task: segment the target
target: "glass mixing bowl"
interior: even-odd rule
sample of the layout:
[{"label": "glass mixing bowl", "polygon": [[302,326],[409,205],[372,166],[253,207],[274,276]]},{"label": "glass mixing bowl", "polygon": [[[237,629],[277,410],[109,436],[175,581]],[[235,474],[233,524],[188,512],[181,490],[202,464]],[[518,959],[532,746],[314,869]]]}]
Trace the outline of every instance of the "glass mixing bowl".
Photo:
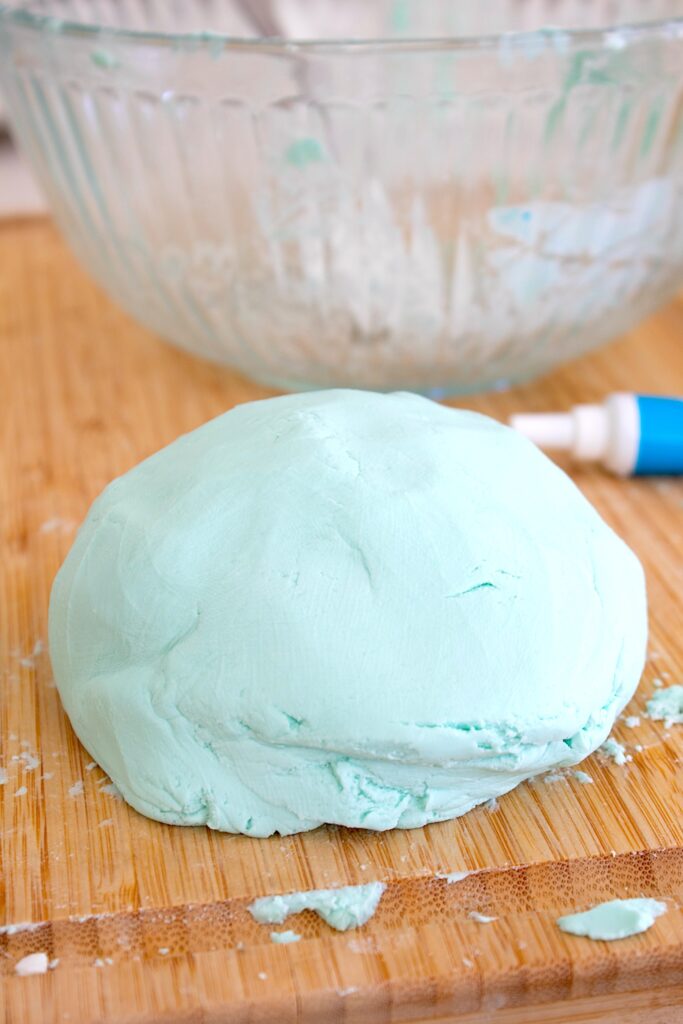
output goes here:
[{"label": "glass mixing bowl", "polygon": [[683,281],[683,0],[196,0],[38,0],[0,3],[0,82],[15,128],[64,232],[84,265],[129,312],[170,341],[203,356],[233,365],[264,382],[291,388],[334,385],[453,392],[481,389],[531,377],[626,330],[675,291]]}]

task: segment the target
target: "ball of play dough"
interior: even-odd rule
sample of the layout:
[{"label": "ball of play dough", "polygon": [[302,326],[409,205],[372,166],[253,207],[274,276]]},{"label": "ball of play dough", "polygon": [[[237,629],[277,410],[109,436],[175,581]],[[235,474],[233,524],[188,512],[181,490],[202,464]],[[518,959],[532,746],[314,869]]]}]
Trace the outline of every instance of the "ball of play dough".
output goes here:
[{"label": "ball of play dough", "polygon": [[457,816],[546,769],[575,764],[603,742],[637,684],[645,660],[646,596],[641,565],[563,473],[524,438],[482,416],[446,408],[416,395],[329,391],[244,404],[172,444],[112,483],[95,502],[54,584],[50,613],[50,650],[60,695],[78,735],[134,808],[158,820],[263,836],[311,829],[324,822],[375,829],[416,826]]}]

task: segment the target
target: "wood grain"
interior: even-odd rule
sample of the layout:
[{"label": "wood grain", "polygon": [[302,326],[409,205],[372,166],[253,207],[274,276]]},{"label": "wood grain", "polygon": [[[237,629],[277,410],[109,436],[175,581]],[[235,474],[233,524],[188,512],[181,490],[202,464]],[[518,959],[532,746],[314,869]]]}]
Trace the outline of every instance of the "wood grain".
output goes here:
[{"label": "wood grain", "polygon": [[[3,921],[42,923],[38,929],[0,936],[0,995],[7,1024],[62,1022],[331,1022],[456,1021],[460,1024],[619,1020],[623,1024],[683,1021],[683,813],[681,778],[683,731],[643,719],[635,730],[620,722],[614,731],[634,759],[623,769],[596,755],[582,765],[594,783],[534,781],[503,797],[495,810],[480,808],[456,821],[387,834],[327,828],[295,837],[258,840],[148,822],[107,791],[108,780],[78,744],[61,709],[44,648],[49,585],[91,501],[109,480],[178,435],[235,404],[270,394],[264,388],[171,349],[125,318],[83,274],[47,221],[8,221],[0,227],[0,680],[0,764],[5,770],[0,838]],[[650,660],[629,714],[641,714],[655,681],[683,682],[683,484],[672,481],[616,481],[596,470],[572,469],[576,482],[639,554],[646,568],[651,609]],[[461,403],[502,418],[515,411],[563,408],[620,389],[683,394],[683,305],[679,300],[621,341],[531,386]],[[308,912],[293,923],[305,938],[295,946],[275,946],[244,910],[260,894],[375,880],[389,883],[377,915],[362,931],[337,935]],[[669,899],[670,909],[647,934],[611,945],[565,936],[553,924],[557,914],[615,895],[644,893]],[[44,976],[20,978],[13,971],[18,958],[39,949],[60,962]],[[477,873],[451,886],[437,874],[466,869]],[[498,918],[485,926],[467,916],[474,910]]]}]

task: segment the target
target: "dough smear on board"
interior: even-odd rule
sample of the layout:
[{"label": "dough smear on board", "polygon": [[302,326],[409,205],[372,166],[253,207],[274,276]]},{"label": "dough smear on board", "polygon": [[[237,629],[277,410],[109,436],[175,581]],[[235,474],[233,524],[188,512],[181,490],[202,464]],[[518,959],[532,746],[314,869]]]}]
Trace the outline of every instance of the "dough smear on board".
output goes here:
[{"label": "dough smear on board", "polygon": [[180,439],[111,484],[95,502],[54,584],[50,612],[50,650],[60,695],[78,736],[134,808],[156,819],[260,836],[309,830],[324,822],[376,829],[417,826],[458,816],[540,772],[577,763],[602,743],[637,685],[645,658],[646,604],[641,565],[563,473],[524,438],[480,415],[447,408],[415,395],[328,391],[244,404]]},{"label": "dough smear on board", "polygon": [[648,930],[654,923],[656,918],[667,912],[667,903],[650,898],[632,898],[630,899],[617,899],[600,904],[583,912],[565,916],[558,919],[557,924],[562,931],[595,940],[612,941],[630,937]]}]

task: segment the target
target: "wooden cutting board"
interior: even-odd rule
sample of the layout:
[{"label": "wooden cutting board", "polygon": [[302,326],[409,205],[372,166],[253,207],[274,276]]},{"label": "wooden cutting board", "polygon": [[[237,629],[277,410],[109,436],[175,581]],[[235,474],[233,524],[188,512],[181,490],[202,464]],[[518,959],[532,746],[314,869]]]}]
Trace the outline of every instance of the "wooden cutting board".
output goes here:
[{"label": "wooden cutting board", "polygon": [[[613,1021],[670,1024],[683,1019],[683,807],[681,798],[683,729],[641,719],[640,727],[614,729],[633,759],[623,768],[595,755],[582,765],[594,783],[535,781],[455,821],[385,834],[326,827],[300,836],[261,840],[164,825],[145,819],[121,802],[75,738],[59,703],[45,647],[49,586],[92,499],[110,479],[183,432],[236,404],[269,393],[240,377],[178,353],[133,324],[104,297],[77,266],[48,222],[30,219],[0,225],[0,518],[2,553],[0,594],[2,818],[0,836],[4,922],[37,925],[0,936],[0,968],[6,1021],[15,1024],[158,1022],[325,1022],[453,1021],[510,1024]],[[574,470],[579,486],[640,555],[646,567],[651,606],[650,658],[629,714],[641,714],[656,681],[683,682],[683,484],[669,480],[619,482],[593,469]],[[528,388],[465,403],[500,418],[515,410],[557,409],[619,389],[683,393],[683,305],[679,301],[624,340]],[[291,922],[304,938],[293,946],[274,945],[245,909],[254,896],[366,882],[377,879],[388,884],[377,914],[361,931],[337,934],[308,912]],[[646,934],[611,945],[563,935],[553,922],[558,915],[612,897],[644,894],[668,899],[670,911]],[[44,976],[17,977],[16,961],[34,951],[45,951],[54,965]],[[467,869],[474,873],[451,886],[438,874]],[[488,924],[472,919],[471,911],[496,918]]]}]

